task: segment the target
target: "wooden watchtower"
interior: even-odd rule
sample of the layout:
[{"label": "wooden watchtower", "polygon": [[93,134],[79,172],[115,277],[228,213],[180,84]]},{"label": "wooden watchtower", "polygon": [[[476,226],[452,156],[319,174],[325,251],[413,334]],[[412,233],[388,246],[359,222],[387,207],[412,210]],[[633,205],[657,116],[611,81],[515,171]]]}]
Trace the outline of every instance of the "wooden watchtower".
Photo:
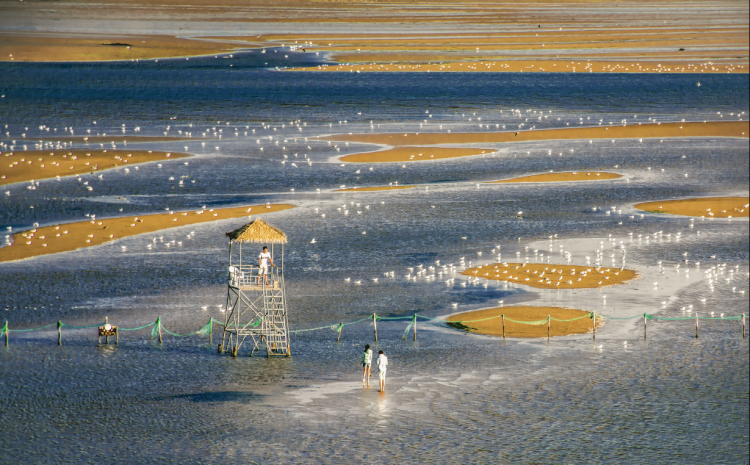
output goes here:
[{"label": "wooden watchtower", "polygon": [[[222,341],[218,348],[219,353],[228,353],[235,357],[246,339],[250,336],[253,346],[250,355],[261,349],[259,344],[265,344],[267,356],[291,356],[289,340],[287,310],[284,281],[284,245],[288,240],[283,232],[260,219],[256,220],[226,234],[229,239],[229,270],[225,323]],[[269,247],[275,266],[268,262],[267,277],[260,275],[259,256],[264,245]],[[246,245],[243,257],[243,244],[248,244],[253,244],[249,251]],[[281,253],[280,257],[275,256],[276,251]]]}]

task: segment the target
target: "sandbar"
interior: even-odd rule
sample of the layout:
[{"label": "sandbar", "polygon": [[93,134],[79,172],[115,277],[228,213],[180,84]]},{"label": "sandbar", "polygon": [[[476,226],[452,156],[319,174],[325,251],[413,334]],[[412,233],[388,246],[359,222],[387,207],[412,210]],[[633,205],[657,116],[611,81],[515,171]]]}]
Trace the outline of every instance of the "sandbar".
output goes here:
[{"label": "sandbar", "polygon": [[[719,64],[717,59],[700,63],[696,60],[689,61],[667,60],[655,62],[635,59],[621,60],[588,60],[579,58],[575,60],[530,59],[510,59],[506,57],[494,60],[450,61],[439,63],[398,63],[403,57],[396,53],[382,53],[379,59],[390,63],[324,65],[294,68],[287,71],[340,72],[448,72],[497,72],[586,73],[700,73],[704,74],[717,73],[738,73],[747,74],[749,69],[746,57],[740,64],[732,62]],[[356,57],[345,55],[340,58],[352,61]],[[373,61],[371,56],[365,61]],[[734,61],[726,57],[725,61]]]},{"label": "sandbar", "polygon": [[191,155],[184,153],[151,151],[139,150],[36,150],[34,151],[20,151],[0,153],[0,185],[21,182],[103,171],[121,166],[126,166],[149,162],[169,160],[188,157]]},{"label": "sandbar", "polygon": [[503,180],[487,182],[490,183],[531,183],[585,181],[594,181],[614,179],[622,177],[620,174],[604,172],[597,172],[581,171],[579,172],[565,172],[549,173],[526,176]]},{"label": "sandbar", "polygon": [[91,220],[43,227],[13,234],[13,244],[0,249],[0,262],[25,259],[37,256],[71,251],[102,244],[126,237],[189,225],[275,212],[293,208],[293,205],[283,204],[274,204],[270,205],[261,205],[181,212],[174,212]]},{"label": "sandbar", "polygon": [[624,283],[639,277],[634,270],[595,266],[586,266],[551,264],[516,263],[494,263],[470,268],[460,273],[469,277],[514,283],[542,289],[571,289],[600,288]]},{"label": "sandbar", "polygon": [[722,137],[747,138],[750,131],[750,121],[716,121],[711,122],[650,123],[609,126],[602,126],[516,131],[506,131],[498,132],[490,129],[486,132],[464,133],[424,133],[339,134],[321,137],[321,140],[347,141],[395,146],[407,146],[449,144],[520,142],[551,140],[654,138]]},{"label": "sandbar", "polygon": [[702,217],[727,218],[748,217],[750,200],[750,197],[710,197],[706,198],[697,198],[677,200],[669,200],[653,202],[641,203],[634,205],[635,208],[652,213],[662,213],[676,215]]},{"label": "sandbar", "polygon": [[396,185],[394,186],[380,186],[364,187],[360,187],[337,189],[332,192],[365,192],[382,191],[391,190],[410,189],[416,187],[412,185]]},{"label": "sandbar", "polygon": [[164,35],[121,35],[57,33],[25,33],[8,31],[0,33],[0,61],[67,62],[111,61],[124,60],[142,60],[163,58],[186,57],[228,53],[236,49],[238,45],[208,41],[180,38]]},{"label": "sandbar", "polygon": [[[592,333],[593,327],[593,321],[590,317],[591,312],[582,310],[556,307],[512,306],[514,307],[501,307],[462,313],[446,318],[450,326],[473,333],[503,337],[503,318],[498,316],[505,315],[505,336],[517,338],[539,338],[547,336],[547,323],[536,325],[517,323],[508,320],[525,321],[535,321],[545,320],[549,317],[559,319],[570,319],[581,318],[574,321],[565,322],[551,320],[549,326],[550,336],[557,336]],[[597,318],[596,323],[597,328],[603,325],[603,318]],[[494,318],[489,320],[468,322],[472,320],[481,320],[487,318]],[[467,321],[464,323],[449,323],[454,321]]]},{"label": "sandbar", "polygon": [[386,150],[348,155],[341,157],[341,161],[361,163],[413,162],[445,159],[488,154],[496,151],[492,149],[462,148],[419,147],[407,147],[397,147]]}]

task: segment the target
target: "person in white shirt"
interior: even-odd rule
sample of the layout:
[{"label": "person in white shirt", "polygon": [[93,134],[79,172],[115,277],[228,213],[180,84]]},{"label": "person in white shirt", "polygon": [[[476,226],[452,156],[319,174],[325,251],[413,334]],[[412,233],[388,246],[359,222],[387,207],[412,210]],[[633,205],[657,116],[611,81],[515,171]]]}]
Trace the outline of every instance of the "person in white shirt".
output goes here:
[{"label": "person in white shirt", "polygon": [[265,285],[268,286],[268,267],[269,261],[271,266],[276,266],[273,262],[271,254],[268,252],[268,248],[264,246],[262,252],[259,256],[259,270],[257,280],[257,284],[260,285],[261,277],[265,277]]},{"label": "person in white shirt", "polygon": [[385,383],[386,373],[388,362],[388,360],[382,349],[378,353],[377,363],[378,369],[380,388],[380,392],[384,392],[385,388]]},{"label": "person in white shirt", "polygon": [[370,348],[369,344],[366,344],[364,350],[361,361],[363,368],[363,387],[365,384],[369,388],[370,371],[373,354],[372,350]]}]

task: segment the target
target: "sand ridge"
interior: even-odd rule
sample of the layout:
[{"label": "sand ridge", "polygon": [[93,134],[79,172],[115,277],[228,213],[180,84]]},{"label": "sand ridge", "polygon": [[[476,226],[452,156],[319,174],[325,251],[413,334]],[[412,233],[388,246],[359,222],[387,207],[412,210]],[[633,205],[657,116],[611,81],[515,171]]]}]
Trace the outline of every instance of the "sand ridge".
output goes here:
[{"label": "sand ridge", "polygon": [[[505,336],[517,338],[538,338],[547,337],[547,323],[536,325],[517,323],[508,320],[525,321],[536,321],[545,320],[549,317],[562,320],[580,318],[574,321],[565,322],[552,320],[549,324],[550,336],[557,336],[592,333],[594,321],[590,316],[591,312],[583,310],[555,307],[514,306],[510,307],[501,307],[461,313],[447,318],[449,325],[472,333],[503,337],[503,319],[500,315],[505,315]],[[480,320],[487,318],[493,318],[485,321],[477,321],[451,325],[450,322]],[[603,318],[596,318],[596,324],[597,328],[603,325]]]},{"label": "sand ridge", "polygon": [[612,126],[598,126],[497,132],[488,128],[488,132],[462,133],[438,133],[432,132],[406,133],[356,134],[339,134],[321,137],[321,140],[343,141],[395,146],[407,146],[450,144],[522,142],[547,140],[608,139],[715,137],[747,138],[750,133],[750,121],[719,121],[717,122],[682,122],[633,124]]},{"label": "sand ridge", "polygon": [[582,171],[578,172],[563,172],[547,173],[520,177],[502,180],[486,182],[489,184],[500,183],[533,183],[556,182],[571,182],[608,180],[620,178],[623,176],[615,173],[601,172]]},{"label": "sand ridge", "polygon": [[[571,27],[560,17],[556,28],[542,21],[534,28],[524,27],[522,18],[511,19],[516,28],[489,28],[466,32],[457,28],[439,33],[424,32],[344,33],[276,34],[251,37],[233,36],[232,40],[256,44],[262,40],[269,46],[295,46],[310,52],[324,52],[337,63],[293,69],[299,71],[348,72],[542,72],[711,73],[747,73],[750,55],[747,44],[750,37],[746,26],[737,24],[674,26],[628,25],[620,16],[618,25],[578,25]],[[504,9],[505,14],[515,8]]]},{"label": "sand ridge", "polygon": [[[747,74],[750,68],[745,60],[742,64],[730,63],[720,64],[713,60],[701,63],[672,60],[659,61],[659,63],[647,62],[643,60],[593,60],[589,59],[567,60],[537,59],[538,60],[520,59],[511,60],[506,57],[493,60],[451,61],[440,63],[399,63],[399,55],[395,53],[381,54],[381,59],[390,63],[346,64],[293,68],[286,71],[339,72],[432,72],[458,72],[462,73],[473,72],[514,72],[581,73],[736,73]],[[342,58],[353,59],[349,54]],[[733,61],[728,58],[724,61]]]},{"label": "sand ridge", "polygon": [[269,213],[295,208],[292,204],[268,204],[226,208],[164,213],[91,220],[43,227],[13,234],[13,244],[0,249],[0,262],[25,259],[37,256],[71,251],[103,244],[126,237],[159,231],[165,229],[189,225]]},{"label": "sand ridge", "polygon": [[165,161],[182,158],[191,156],[185,153],[136,150],[77,150],[40,150],[28,151],[0,152],[0,185],[66,176],[99,172],[122,166],[127,166],[156,161]]},{"label": "sand ridge", "polygon": [[460,273],[474,279],[485,279],[520,284],[536,288],[547,289],[572,289],[599,288],[628,282],[639,277],[634,270],[595,266],[568,265],[535,263],[512,263],[504,262],[472,267]]},{"label": "sand ridge", "polygon": [[98,34],[60,33],[55,34],[10,32],[4,30],[0,35],[0,61],[67,62],[109,61],[128,60],[146,60],[164,58],[187,57],[230,53],[239,47],[232,44],[182,38],[165,35],[114,35],[103,33]]},{"label": "sand ridge", "polygon": [[337,189],[332,192],[370,192],[379,191],[394,190],[411,189],[417,187],[413,185],[392,185],[390,186],[380,186],[362,187],[358,187]]},{"label": "sand ridge", "polygon": [[400,162],[412,162],[436,160],[481,155],[495,153],[495,149],[467,148],[418,147],[406,146],[408,147],[396,147],[380,151],[347,155],[340,158],[341,161],[359,163],[377,163]]},{"label": "sand ridge", "polygon": [[748,206],[750,203],[750,197],[708,197],[706,198],[696,198],[677,200],[669,200],[641,203],[634,205],[637,209],[653,213],[660,213],[676,215],[715,218],[727,218],[748,217],[750,210]]}]

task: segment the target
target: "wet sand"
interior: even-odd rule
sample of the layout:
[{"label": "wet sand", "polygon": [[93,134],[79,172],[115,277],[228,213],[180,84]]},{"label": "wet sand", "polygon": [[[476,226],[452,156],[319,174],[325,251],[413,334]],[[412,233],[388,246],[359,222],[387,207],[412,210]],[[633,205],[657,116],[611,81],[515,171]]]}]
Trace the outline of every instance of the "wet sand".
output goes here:
[{"label": "wet sand", "polygon": [[407,185],[401,186],[395,185],[397,186],[385,186],[363,187],[347,188],[334,190],[333,192],[368,192],[381,191],[392,190],[411,189],[417,187],[412,185]]},{"label": "wet sand", "polygon": [[121,166],[127,166],[156,161],[172,160],[191,156],[184,153],[135,150],[41,150],[37,151],[22,151],[0,153],[0,185],[21,182],[103,171]]},{"label": "wet sand", "polygon": [[362,153],[344,156],[340,160],[345,162],[368,163],[407,162],[425,161],[472,156],[494,153],[495,149],[457,148],[419,147],[397,147],[389,149],[375,152]]},{"label": "wet sand", "polygon": [[572,265],[521,263],[497,263],[469,268],[460,274],[476,278],[507,282],[543,289],[572,289],[599,288],[628,282],[638,277],[635,271],[613,267],[585,266]]},{"label": "wet sand", "polygon": [[652,213],[660,213],[676,215],[715,218],[748,217],[749,210],[750,198],[746,197],[710,197],[708,198],[698,198],[678,200],[669,200],[636,204],[634,207],[640,210]]},{"label": "wet sand", "polygon": [[[540,325],[532,325],[512,322],[508,320],[525,321],[536,321],[545,320],[549,317],[560,319],[572,319],[587,316],[590,312],[582,310],[554,307],[515,306],[511,307],[502,307],[462,313],[448,317],[447,322],[479,320],[505,315],[505,336],[517,338],[536,338],[547,337],[547,322]],[[593,319],[588,317],[568,322],[550,321],[550,336],[557,336],[592,333]],[[473,333],[503,337],[503,319],[501,317],[489,320],[463,323],[451,325],[458,329],[462,329]],[[603,325],[603,318],[597,318],[597,328]]]},{"label": "wet sand", "polygon": [[[637,72],[685,72],[682,68],[701,65],[701,72],[747,72],[748,52],[747,5],[725,1],[690,4],[675,2],[623,4],[587,0],[562,4],[525,1],[510,3],[417,1],[406,3],[390,0],[367,2],[300,0],[290,3],[228,0],[201,2],[193,0],[129,0],[113,3],[66,3],[64,9],[51,3],[45,7],[33,7],[27,2],[5,2],[0,20],[0,60],[33,61],[87,61],[144,59],[218,54],[240,48],[296,46],[308,53],[329,53],[339,63],[377,62],[390,66],[389,71],[407,71],[414,63],[437,67],[462,66],[476,72],[495,61],[506,62],[495,71],[526,70],[553,67],[546,59],[559,59],[558,69],[572,53],[582,62],[593,59],[602,70],[593,72],[623,71],[637,62],[651,69]],[[163,20],[165,35],[132,35],[131,30],[151,31],[147,24]],[[506,63],[513,58],[527,60],[522,64]],[[258,29],[270,34],[241,32]],[[609,54],[607,63],[598,63]],[[291,30],[306,32],[282,33]],[[69,32],[85,30],[92,33]]]},{"label": "wet sand", "polygon": [[[374,134],[340,134],[322,137],[321,140],[330,140],[368,143],[392,146],[485,143],[519,142],[548,140],[603,139],[653,138],[724,137],[747,138],[750,133],[750,123],[746,121],[721,121],[719,122],[705,122],[665,123],[657,124],[649,123],[612,126],[600,126],[573,128],[496,132],[494,127],[488,128],[488,132],[462,133],[396,133]],[[371,161],[367,155],[371,156],[379,152],[373,152],[369,154],[361,154],[364,161]]]},{"label": "wet sand", "polygon": [[654,41],[699,41],[724,39],[729,42],[740,41],[749,37],[747,27],[729,25],[708,28],[700,27],[685,28],[681,27],[608,27],[594,26],[571,28],[542,27],[538,28],[510,29],[500,32],[489,32],[483,29],[471,32],[450,31],[437,34],[428,32],[406,33],[393,32],[389,33],[333,33],[269,34],[258,36],[220,36],[214,37],[243,41],[257,42],[261,41],[279,44],[301,43],[307,46],[316,46],[337,50],[341,47],[413,47],[437,45],[442,47],[461,45],[479,46],[486,45],[532,44],[589,43],[593,44],[643,40]]},{"label": "wet sand", "polygon": [[[662,26],[629,25],[623,17],[618,25],[593,26],[589,24],[572,27],[568,24],[573,18],[558,17],[557,28],[542,21],[530,29],[520,17],[510,20],[517,27],[509,27],[500,32],[495,29],[484,29],[468,32],[455,28],[438,34],[426,31],[421,33],[395,32],[369,34],[351,33],[270,34],[251,37],[233,36],[232,40],[251,43],[266,42],[269,47],[293,44],[311,52],[325,52],[340,64],[301,68],[295,70],[334,72],[545,72],[708,73],[748,73],[748,27],[730,23],[684,27]],[[567,5],[578,13],[586,11],[586,7]],[[616,15],[614,8],[605,15]]]},{"label": "wet sand", "polygon": [[613,173],[601,172],[588,172],[583,171],[579,172],[570,172],[548,173],[521,177],[503,180],[487,182],[490,184],[495,183],[528,183],[555,182],[588,181],[610,180],[622,177],[622,175]]},{"label": "wet sand", "polygon": [[115,136],[99,135],[94,136],[55,137],[32,137],[24,139],[30,141],[40,141],[66,143],[70,144],[121,143],[125,144],[130,143],[150,143],[163,142],[207,140],[209,138],[179,137],[181,136],[133,136],[119,135]]},{"label": "wet sand", "polygon": [[93,220],[43,227],[13,234],[13,244],[0,249],[0,262],[25,259],[37,256],[71,251],[99,245],[129,236],[155,232],[170,228],[235,218],[243,218],[295,208],[291,204],[274,204],[181,212],[175,212]]},{"label": "wet sand", "polygon": [[77,62],[151,59],[198,56],[228,53],[236,49],[237,45],[215,42],[180,38],[164,35],[128,35],[53,33],[28,33],[3,31],[0,35],[0,61],[67,62]]}]

